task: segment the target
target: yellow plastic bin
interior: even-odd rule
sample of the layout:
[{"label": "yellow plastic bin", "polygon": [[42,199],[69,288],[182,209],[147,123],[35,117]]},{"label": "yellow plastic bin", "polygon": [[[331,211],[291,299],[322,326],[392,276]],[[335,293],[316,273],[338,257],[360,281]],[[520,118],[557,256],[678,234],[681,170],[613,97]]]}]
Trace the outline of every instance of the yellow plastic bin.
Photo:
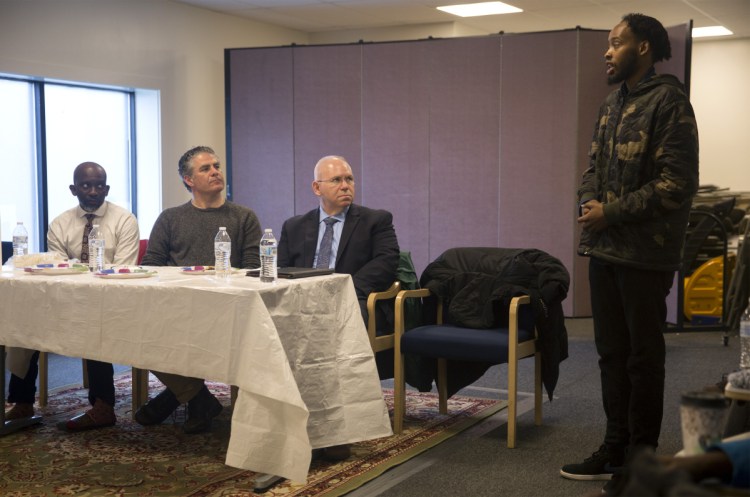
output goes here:
[{"label": "yellow plastic bin", "polygon": [[[709,260],[696,269],[691,276],[684,278],[684,314],[691,324],[716,324],[720,322],[723,314],[724,282],[724,256],[719,256]],[[736,254],[729,254],[727,258],[728,276],[732,273],[736,260]]]}]

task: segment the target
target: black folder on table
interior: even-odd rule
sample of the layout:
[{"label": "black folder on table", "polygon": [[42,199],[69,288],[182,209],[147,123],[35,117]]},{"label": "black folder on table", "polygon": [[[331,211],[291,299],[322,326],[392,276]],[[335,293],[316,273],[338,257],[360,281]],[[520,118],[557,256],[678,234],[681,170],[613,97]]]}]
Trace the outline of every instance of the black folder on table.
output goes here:
[{"label": "black folder on table", "polygon": [[278,267],[277,274],[278,278],[291,279],[327,275],[331,274],[335,271],[331,268],[317,268],[295,267]]},{"label": "black folder on table", "polygon": [[[279,267],[277,270],[277,277],[283,279],[293,279],[326,275],[332,274],[334,270],[330,268],[318,268],[296,267]],[[259,271],[250,271],[246,274],[249,276],[259,276]]]}]

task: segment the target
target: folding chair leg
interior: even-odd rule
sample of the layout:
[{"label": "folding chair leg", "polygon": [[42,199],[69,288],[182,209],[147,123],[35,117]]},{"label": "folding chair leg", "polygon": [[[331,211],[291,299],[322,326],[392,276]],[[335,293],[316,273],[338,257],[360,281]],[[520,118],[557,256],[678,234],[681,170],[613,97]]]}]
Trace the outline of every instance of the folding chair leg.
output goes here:
[{"label": "folding chair leg", "polygon": [[403,430],[403,424],[405,413],[405,388],[404,365],[404,357],[401,353],[395,356],[396,362],[394,366],[394,400],[393,431],[397,434],[401,434]]},{"label": "folding chair leg", "polygon": [[439,413],[443,414],[447,414],[447,359],[438,359],[438,382],[439,406]]},{"label": "folding chair leg", "polygon": [[516,427],[517,405],[517,360],[509,360],[508,367],[508,417],[507,440],[507,448],[515,448],[516,440]]},{"label": "folding chair leg", "polygon": [[541,362],[541,352],[536,352],[534,357],[535,365],[535,381],[534,379],[535,387],[535,425],[540,426],[542,423],[542,419],[543,411],[542,413],[543,392],[542,385]]}]

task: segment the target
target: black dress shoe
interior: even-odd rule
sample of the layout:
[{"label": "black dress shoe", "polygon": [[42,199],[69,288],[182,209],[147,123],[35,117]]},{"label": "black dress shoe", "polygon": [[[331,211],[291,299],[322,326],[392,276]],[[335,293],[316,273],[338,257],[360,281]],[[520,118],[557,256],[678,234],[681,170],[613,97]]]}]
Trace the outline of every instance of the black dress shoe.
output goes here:
[{"label": "black dress shoe", "polygon": [[195,434],[211,430],[212,419],[218,415],[222,410],[223,406],[214,395],[209,392],[205,385],[204,385],[200,392],[192,399],[188,403],[188,417],[183,426],[183,431],[188,434]]},{"label": "black dress shoe", "polygon": [[141,425],[146,426],[158,424],[162,422],[174,412],[180,403],[172,392],[167,387],[164,390],[136,411],[135,416],[135,420]]}]

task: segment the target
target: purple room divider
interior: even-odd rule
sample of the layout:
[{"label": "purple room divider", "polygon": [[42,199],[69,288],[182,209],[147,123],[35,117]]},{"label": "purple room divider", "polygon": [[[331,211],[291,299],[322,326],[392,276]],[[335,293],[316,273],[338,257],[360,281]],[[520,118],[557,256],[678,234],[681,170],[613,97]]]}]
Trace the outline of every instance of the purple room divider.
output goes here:
[{"label": "purple room divider", "polygon": [[392,212],[401,249],[410,251],[420,273],[430,259],[430,126],[430,90],[432,80],[429,54],[432,41],[371,44],[365,46],[363,52],[363,91],[362,110],[364,117],[362,129],[363,145],[361,162],[365,165],[357,187],[359,200],[362,204],[375,208],[383,208]]},{"label": "purple room divider", "polygon": [[[571,272],[571,287],[563,308],[567,316],[590,316],[587,260],[575,255],[579,234],[575,194],[586,159],[598,107],[611,88],[606,85],[604,62],[608,31],[574,29],[566,31],[380,43],[240,49],[226,49],[228,168],[232,168],[232,200],[255,209],[264,225],[278,233],[285,218],[308,211],[317,204],[310,188],[314,163],[325,154],[339,154],[349,159],[357,179],[355,203],[392,211],[401,249],[411,251],[418,273],[446,248],[461,246],[487,246],[539,248],[559,258]],[[671,67],[680,68],[677,53]]]},{"label": "purple room divider", "polygon": [[295,154],[293,80],[293,52],[285,48],[234,50],[227,52],[226,66],[233,69],[228,77],[231,99],[231,104],[227,104],[227,169],[232,171],[230,189],[233,201],[252,207],[259,216],[263,228],[271,227],[278,237],[283,220],[295,214],[295,173],[294,164]]}]

